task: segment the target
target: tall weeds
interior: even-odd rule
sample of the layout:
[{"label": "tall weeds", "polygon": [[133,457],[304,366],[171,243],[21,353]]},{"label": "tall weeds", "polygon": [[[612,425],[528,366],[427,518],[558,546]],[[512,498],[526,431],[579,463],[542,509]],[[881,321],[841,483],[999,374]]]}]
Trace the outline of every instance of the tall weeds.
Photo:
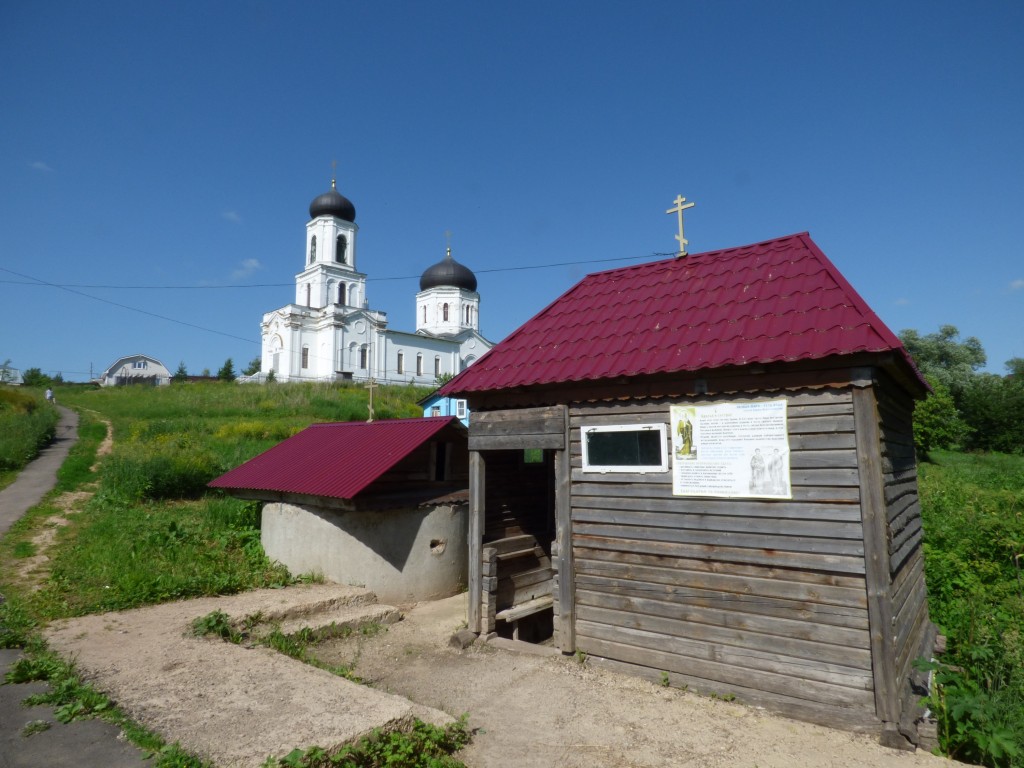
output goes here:
[{"label": "tall weeds", "polygon": [[935,462],[920,467],[920,491],[925,530],[926,573],[931,617],[948,637],[948,650],[941,664],[931,664],[937,685],[928,703],[939,719],[941,749],[950,757],[991,766],[1024,766],[1024,574],[1024,457],[989,454],[983,455],[936,452]]}]

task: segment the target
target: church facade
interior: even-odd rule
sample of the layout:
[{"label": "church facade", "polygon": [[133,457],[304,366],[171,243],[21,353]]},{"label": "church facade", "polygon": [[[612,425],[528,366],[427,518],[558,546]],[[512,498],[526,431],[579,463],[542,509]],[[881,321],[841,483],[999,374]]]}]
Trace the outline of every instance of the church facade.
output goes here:
[{"label": "church facade", "polygon": [[370,308],[366,290],[366,274],[358,269],[355,206],[337,190],[334,179],[330,190],[314,199],[310,205],[305,238],[304,267],[296,276],[295,301],[264,315],[261,325],[262,353],[261,381],[273,370],[276,381],[370,381],[434,386],[439,376],[458,374],[494,345],[479,333],[480,297],[474,272],[452,258],[450,247],[444,259],[423,272],[415,299],[416,331],[390,330],[386,313]]}]

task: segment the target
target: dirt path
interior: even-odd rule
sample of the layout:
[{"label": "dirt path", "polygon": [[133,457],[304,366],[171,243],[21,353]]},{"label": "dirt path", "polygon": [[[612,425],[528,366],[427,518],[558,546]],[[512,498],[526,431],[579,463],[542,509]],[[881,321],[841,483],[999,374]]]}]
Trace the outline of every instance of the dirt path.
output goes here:
[{"label": "dirt path", "polygon": [[502,768],[516,766],[600,768],[671,766],[791,768],[866,766],[899,768],[949,766],[951,762],[925,753],[907,753],[884,748],[871,738],[777,717],[760,710],[658,686],[647,681],[592,667],[567,657],[526,655],[478,643],[463,651],[449,647],[447,641],[464,616],[464,596],[419,606],[408,612],[405,619],[374,638],[355,636],[322,644],[316,651],[322,660],[354,664],[356,673],[374,686],[455,715],[468,712],[470,726],[479,730],[473,742],[460,756],[469,767]]}]

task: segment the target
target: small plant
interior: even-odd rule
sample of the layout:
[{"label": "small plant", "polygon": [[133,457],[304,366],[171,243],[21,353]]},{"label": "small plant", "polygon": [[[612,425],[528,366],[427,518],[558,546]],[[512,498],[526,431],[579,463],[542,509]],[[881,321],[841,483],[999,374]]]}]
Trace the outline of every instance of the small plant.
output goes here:
[{"label": "small plant", "polygon": [[333,755],[317,745],[304,750],[297,749],[282,758],[268,758],[263,768],[415,768],[466,768],[451,755],[469,743],[472,735],[466,724],[467,716],[463,715],[457,722],[443,728],[416,720],[410,732],[377,730],[354,745],[347,745]]},{"label": "small plant", "polygon": [[242,641],[242,634],[232,626],[230,617],[222,611],[216,610],[192,621],[192,635],[199,637],[214,635],[226,641],[237,644]]},{"label": "small plant", "polygon": [[32,720],[23,727],[21,731],[21,735],[26,738],[50,729],[51,725],[48,721],[42,720]]},{"label": "small plant", "polygon": [[670,687],[670,680],[668,672],[662,671],[660,674],[660,683],[662,687]]},{"label": "small plant", "polygon": [[575,657],[577,662],[582,665],[586,663],[588,656],[587,652],[577,649],[575,653]]}]

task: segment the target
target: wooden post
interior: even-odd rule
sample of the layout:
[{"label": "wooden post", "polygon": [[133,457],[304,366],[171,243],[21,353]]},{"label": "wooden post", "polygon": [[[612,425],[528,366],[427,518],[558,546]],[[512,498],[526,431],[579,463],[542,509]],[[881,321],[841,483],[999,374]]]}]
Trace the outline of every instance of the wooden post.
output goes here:
[{"label": "wooden post", "polygon": [[486,463],[480,451],[471,451],[469,457],[469,469],[470,491],[467,543],[468,547],[468,604],[467,621],[468,629],[477,633],[481,633],[482,569],[482,545],[485,511],[485,475]]},{"label": "wooden post", "polygon": [[563,448],[555,452],[555,510],[557,549],[559,631],[558,636],[559,649],[564,653],[569,654],[575,652],[574,586],[575,582],[571,518],[571,466],[568,413],[565,413],[565,442]]},{"label": "wooden post", "polygon": [[881,438],[878,420],[877,404],[870,371],[856,369],[852,372],[854,381],[853,398],[856,442],[859,464],[860,502],[864,541],[865,573],[869,620],[869,630],[876,714],[883,724],[882,744],[897,748],[903,740],[897,729],[900,718],[899,690],[901,682],[897,678],[893,612],[887,529],[887,512],[884,494],[884,478],[881,463]]}]

